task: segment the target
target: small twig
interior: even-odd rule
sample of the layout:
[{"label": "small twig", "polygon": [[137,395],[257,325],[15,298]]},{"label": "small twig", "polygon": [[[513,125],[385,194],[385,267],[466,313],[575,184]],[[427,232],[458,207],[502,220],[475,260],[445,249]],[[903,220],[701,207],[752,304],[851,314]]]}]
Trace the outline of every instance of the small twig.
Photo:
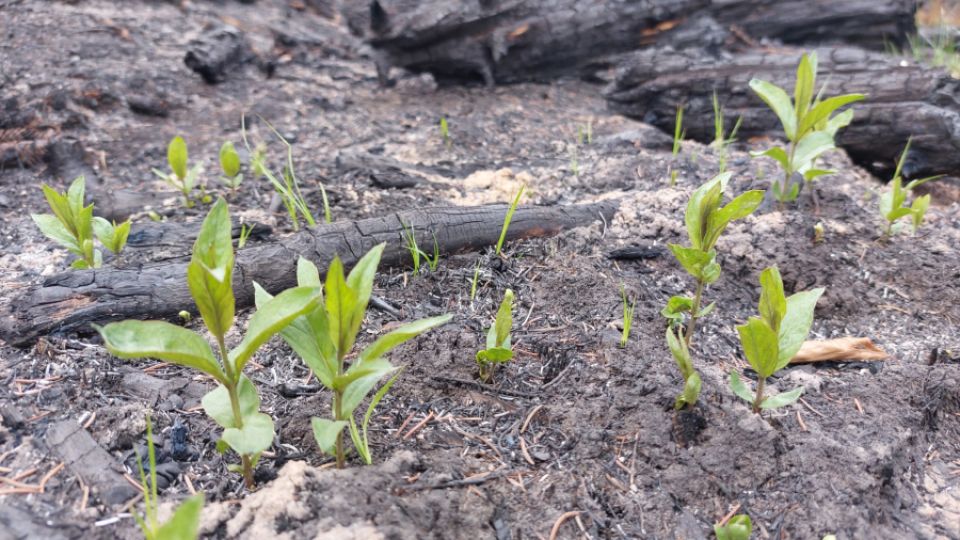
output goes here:
[{"label": "small twig", "polygon": [[65,466],[65,462],[61,462],[47,473],[41,480],[38,487],[39,487],[41,493],[43,493],[47,482],[51,479],[62,470],[63,470]]},{"label": "small twig", "polygon": [[808,431],[808,429],[805,423],[802,418],[802,416],[799,410],[796,411],[796,416],[799,424],[803,432],[804,431]]},{"label": "small twig", "polygon": [[402,423],[397,430],[395,438],[400,438],[404,430],[409,423],[414,417],[417,411],[413,411],[408,416]]},{"label": "small twig", "polygon": [[821,417],[824,417],[825,415],[815,409],[801,397],[799,400],[807,409]]},{"label": "small twig", "polygon": [[731,509],[720,521],[717,525],[722,526],[726,525],[729,520],[737,513],[735,512],[740,511],[741,505],[738,501]]},{"label": "small twig", "polygon": [[568,511],[560,516],[554,524],[552,528],[550,533],[549,540],[556,540],[558,534],[560,529],[564,522],[571,518],[578,516],[580,513],[580,511]]},{"label": "small twig", "polygon": [[524,436],[519,436],[521,451],[526,461],[531,465],[535,465],[536,463],[530,455],[528,451]]},{"label": "small twig", "polygon": [[861,404],[858,399],[859,398],[854,398],[855,405],[860,414],[864,414],[864,410]]},{"label": "small twig", "polygon": [[543,408],[543,404],[539,404],[534,407],[525,419],[521,427],[520,432],[522,435],[527,430],[528,426],[536,414]]},{"label": "small twig", "polygon": [[421,421],[410,429],[402,438],[405,440],[409,439],[410,437],[425,426],[428,422],[434,418],[435,414],[432,410],[422,421]]}]

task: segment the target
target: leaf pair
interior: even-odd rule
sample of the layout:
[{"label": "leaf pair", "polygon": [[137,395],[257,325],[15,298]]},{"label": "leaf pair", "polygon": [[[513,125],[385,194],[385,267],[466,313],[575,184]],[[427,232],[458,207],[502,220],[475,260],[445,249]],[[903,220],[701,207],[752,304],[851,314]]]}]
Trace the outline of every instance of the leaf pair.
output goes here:
[{"label": "leaf pair", "polygon": [[885,236],[890,236],[893,231],[893,226],[896,221],[905,217],[911,217],[914,234],[918,230],[923,221],[931,200],[931,196],[927,194],[914,199],[910,206],[906,206],[907,193],[913,189],[929,181],[939,179],[942,175],[933,176],[914,180],[903,186],[902,170],[910,147],[911,142],[909,139],[898,161],[894,176],[890,184],[890,190],[881,195],[879,202],[879,207],[881,215],[886,221],[884,232]]},{"label": "leaf pair", "polygon": [[802,392],[802,388],[773,397],[764,399],[762,390],[765,379],[785,367],[801,347],[812,325],[815,306],[824,289],[820,288],[795,294],[785,298],[782,280],[778,269],[774,266],[764,270],[760,275],[761,293],[758,309],[760,317],[750,317],[747,323],[736,327],[747,360],[757,373],[760,380],[757,397],[751,394],[735,372],[731,373],[731,386],[736,394],[745,400],[753,402],[755,409],[780,407],[796,400]]},{"label": "leaf pair", "polygon": [[477,352],[476,358],[481,370],[481,376],[487,380],[492,373],[492,365],[508,362],[513,358],[513,352],[511,346],[512,312],[514,294],[511,289],[507,289],[497,312],[494,325],[488,330],[485,349]]},{"label": "leaf pair", "polygon": [[190,209],[194,204],[190,196],[199,179],[200,169],[199,164],[193,168],[188,168],[188,151],[186,142],[181,136],[175,136],[168,145],[167,154],[167,159],[171,172],[167,174],[155,168],[152,172],[174,188],[180,191],[184,199],[184,205]]},{"label": "leaf pair", "polygon": [[675,360],[684,380],[684,387],[682,393],[676,398],[675,409],[680,410],[685,406],[692,407],[696,404],[701,390],[702,381],[700,376],[693,366],[688,346],[681,329],[677,335],[672,328],[667,328],[666,339],[671,353]]},{"label": "leaf pair", "polygon": [[[333,453],[344,428],[350,425],[352,438],[356,449],[366,463],[372,462],[367,436],[367,426],[376,406],[396,380],[396,375],[377,392],[368,407],[360,432],[353,419],[354,411],[382,378],[398,370],[384,356],[399,345],[450,320],[450,315],[422,319],[402,326],[380,337],[362,351],[349,368],[345,369],[345,358],[353,348],[371,296],[375,274],[385,245],[380,243],[363,256],[345,278],[342,260],[335,256],[327,272],[324,291],[315,307],[300,316],[280,332],[281,336],[304,361],[324,386],[335,393],[333,419],[312,418],[312,426],[319,448],[326,453]],[[300,257],[297,264],[298,288],[315,288],[321,284],[319,269],[309,261]],[[255,296],[259,312],[272,301],[269,293],[255,283]]]},{"label": "leaf pair", "polygon": [[763,195],[762,190],[752,190],[739,195],[725,205],[721,206],[724,190],[733,173],[727,172],[716,176],[695,190],[687,206],[685,214],[685,223],[691,247],[704,252],[708,252],[713,249],[721,234],[732,221],[743,218],[752,213],[762,201]]},{"label": "leaf pair", "polygon": [[748,515],[740,514],[732,517],[725,525],[718,524],[714,525],[714,532],[717,540],[749,540],[752,530],[752,522]]}]

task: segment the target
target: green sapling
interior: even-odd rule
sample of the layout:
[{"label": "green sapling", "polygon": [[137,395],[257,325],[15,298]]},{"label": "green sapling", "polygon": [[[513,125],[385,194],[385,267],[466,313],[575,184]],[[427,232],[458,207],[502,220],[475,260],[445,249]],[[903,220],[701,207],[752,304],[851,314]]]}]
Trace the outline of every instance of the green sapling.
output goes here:
[{"label": "green sapling", "polygon": [[819,288],[785,297],[781,276],[775,265],[764,270],[760,275],[761,293],[759,304],[759,317],[750,317],[746,323],[736,327],[746,358],[758,375],[756,394],[751,393],[735,370],[730,373],[730,385],[735,394],[751,404],[754,412],[786,406],[797,400],[803,392],[801,387],[769,397],[764,395],[766,379],[787,365],[805,341],[812,325],[815,306],[825,289]]},{"label": "green sapling", "polygon": [[219,158],[221,169],[224,175],[221,180],[226,186],[230,188],[232,193],[235,194],[243,179],[241,172],[241,163],[240,158],[232,142],[228,141],[221,146],[219,154]]},{"label": "green sapling", "polygon": [[907,193],[926,182],[940,178],[942,175],[933,176],[914,180],[903,186],[903,179],[901,174],[911,143],[909,139],[898,161],[893,178],[890,183],[890,189],[880,197],[879,205],[880,213],[885,222],[882,236],[886,239],[893,235],[895,222],[905,217],[911,217],[914,235],[922,223],[931,199],[930,193],[914,199],[910,206],[906,206]]},{"label": "green sapling", "polygon": [[[72,268],[80,269],[99,268],[102,264],[102,253],[94,247],[94,235],[93,204],[84,207],[85,180],[82,175],[73,181],[66,193],[60,193],[46,184],[42,184],[42,190],[53,214],[31,214],[32,219],[46,236],[64,247],[79,258],[71,264]],[[129,232],[129,222],[125,229]],[[110,246],[117,246],[112,241]],[[124,235],[123,244],[127,240]]]},{"label": "green sapling", "polygon": [[486,348],[477,352],[476,358],[479,368],[480,378],[486,382],[491,381],[498,364],[505,363],[513,359],[513,354],[511,342],[512,312],[514,294],[511,289],[507,289],[496,315],[494,324],[488,331],[486,339]]},{"label": "green sapling", "polygon": [[175,136],[168,145],[167,154],[167,160],[172,172],[166,173],[154,168],[153,172],[167,183],[180,192],[183,198],[185,207],[191,208],[195,205],[191,194],[196,185],[200,170],[199,164],[192,168],[188,168],[188,155],[187,144],[181,136]]}]

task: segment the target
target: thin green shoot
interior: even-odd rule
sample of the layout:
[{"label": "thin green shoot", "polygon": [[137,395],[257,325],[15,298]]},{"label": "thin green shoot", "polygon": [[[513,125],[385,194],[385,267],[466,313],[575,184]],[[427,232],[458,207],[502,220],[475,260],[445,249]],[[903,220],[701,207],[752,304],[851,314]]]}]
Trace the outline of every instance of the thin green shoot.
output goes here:
[{"label": "thin green shoot", "polygon": [[435,233],[432,233],[433,237],[433,253],[432,257],[425,252],[421,252],[427,262],[429,268],[431,272],[435,272],[437,270],[439,263],[439,255],[440,257],[438,241]]},{"label": "thin green shoot", "polygon": [[736,141],[735,137],[742,123],[742,116],[738,118],[732,130],[728,136],[725,132],[725,124],[722,106],[720,105],[716,91],[714,91],[712,100],[713,104],[715,135],[714,140],[712,144],[715,148],[717,152],[719,161],[719,174],[725,172],[727,163],[727,149],[729,145]]},{"label": "thin green shoot", "polygon": [[501,232],[496,247],[496,253],[499,257],[502,252],[502,247],[506,238],[507,232],[514,213],[526,188],[525,184],[520,188],[505,216]]},{"label": "thin green shoot", "polygon": [[481,265],[479,259],[475,266],[471,283],[470,298],[471,302],[475,300],[480,272]]},{"label": "thin green shoot", "polygon": [[239,237],[237,243],[237,248],[240,249],[244,247],[247,242],[252,231],[253,227],[249,226],[246,224],[241,224],[241,228]]},{"label": "thin green shoot", "polygon": [[401,221],[401,225],[403,230],[403,236],[405,247],[410,254],[413,266],[413,275],[415,276],[419,275],[421,263],[420,258],[423,253],[419,248],[416,237],[415,229],[413,225],[408,226]]},{"label": "thin green shoot", "polygon": [[623,322],[622,333],[620,343],[620,348],[625,348],[627,344],[631,331],[636,305],[636,299],[634,299],[633,304],[629,303],[626,291],[624,286],[622,283],[620,289],[622,299],[623,311]]},{"label": "thin green shoot", "polygon": [[452,141],[450,137],[449,129],[449,125],[447,120],[445,116],[440,117],[440,132],[445,146],[449,149],[452,145]]},{"label": "thin green shoot", "polygon": [[676,169],[676,162],[681,148],[681,144],[686,135],[686,131],[683,127],[683,119],[684,109],[682,105],[678,105],[675,120],[675,125],[673,141],[671,162],[669,167],[671,178],[670,186],[675,186],[677,182],[678,172]]}]

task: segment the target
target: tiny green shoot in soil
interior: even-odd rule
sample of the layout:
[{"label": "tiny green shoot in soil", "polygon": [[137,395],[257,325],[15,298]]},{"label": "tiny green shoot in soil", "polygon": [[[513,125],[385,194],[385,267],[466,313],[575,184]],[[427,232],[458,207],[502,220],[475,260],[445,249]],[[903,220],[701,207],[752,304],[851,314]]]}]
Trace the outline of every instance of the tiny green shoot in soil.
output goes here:
[{"label": "tiny green shoot in soil", "polygon": [[622,333],[620,343],[620,348],[625,348],[629,339],[632,327],[636,305],[636,299],[631,303],[629,302],[625,287],[622,283],[620,289],[622,299],[623,317],[623,322]]},{"label": "tiny green shoot in soil", "polygon": [[489,328],[486,338],[486,348],[477,352],[476,358],[479,368],[479,373],[481,380],[488,382],[492,381],[497,365],[510,361],[513,357],[511,341],[512,319],[512,313],[514,294],[511,289],[507,289],[496,315],[494,324]]},{"label": "tiny green shoot in soil", "polygon": [[686,131],[683,127],[683,120],[684,108],[682,105],[678,105],[676,114],[672,150],[671,154],[670,171],[671,178],[670,185],[675,186],[677,182],[678,172],[676,169],[678,156],[681,149],[681,144],[686,135]]},{"label": "tiny green shoot in soil", "polygon": [[192,168],[188,168],[188,151],[186,142],[181,136],[175,136],[168,145],[167,154],[167,159],[171,172],[165,173],[157,169],[153,169],[154,174],[164,180],[167,184],[176,189],[181,193],[185,207],[192,208],[195,204],[192,197],[192,193],[197,184],[201,166],[198,164]]},{"label": "tiny green shoot in soil", "polygon": [[240,158],[232,142],[228,141],[221,146],[219,154],[219,160],[222,171],[224,175],[221,180],[231,191],[234,196],[244,177],[241,173],[241,163]]},{"label": "tiny green shoot in soil", "polygon": [[893,178],[890,184],[890,189],[881,195],[879,202],[880,213],[885,222],[883,230],[883,238],[888,239],[895,233],[895,223],[902,218],[911,217],[914,235],[922,224],[932,196],[928,194],[915,198],[909,206],[906,205],[907,193],[926,182],[940,178],[942,175],[933,176],[914,180],[903,186],[902,170],[909,151],[911,142],[909,139],[898,161]]},{"label": "tiny green shoot in soil", "polygon": [[499,256],[502,252],[502,247],[505,241],[508,230],[514,214],[519,204],[521,198],[526,188],[526,184],[522,185],[517,194],[514,198],[505,216],[500,235],[496,247],[496,254]]},{"label": "tiny green shoot in soil", "polygon": [[714,525],[714,532],[717,540],[749,540],[752,532],[752,522],[748,515],[744,514],[734,515],[725,525],[717,524]]}]

